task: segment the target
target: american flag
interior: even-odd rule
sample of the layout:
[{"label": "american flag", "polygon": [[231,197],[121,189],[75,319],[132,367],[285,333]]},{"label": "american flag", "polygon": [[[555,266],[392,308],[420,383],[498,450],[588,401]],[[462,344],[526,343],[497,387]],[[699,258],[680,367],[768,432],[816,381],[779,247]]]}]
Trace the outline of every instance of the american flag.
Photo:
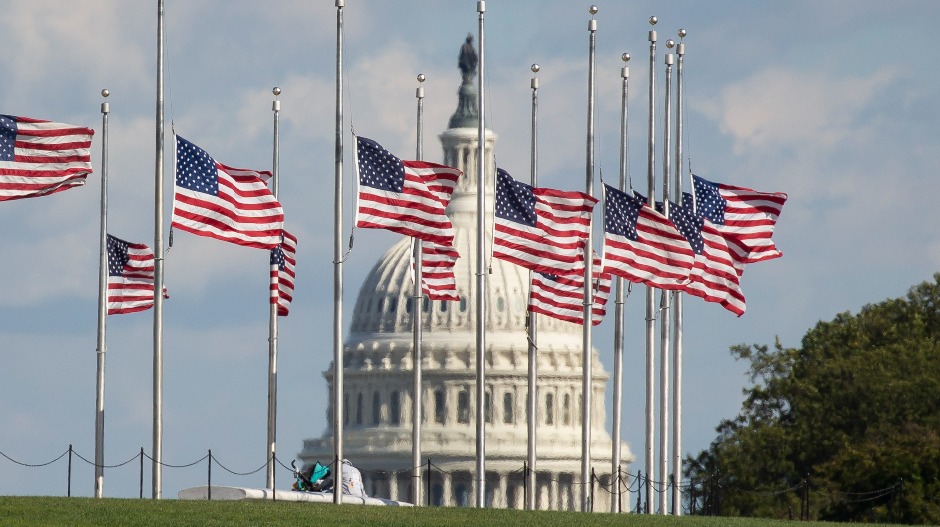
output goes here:
[{"label": "american flag", "polygon": [[[578,324],[583,324],[584,287],[584,275],[571,275],[562,277],[540,273],[533,273],[528,308],[530,312],[542,314],[554,318]],[[593,283],[592,325],[599,325],[606,313],[606,304],[609,298],[612,280],[610,273],[601,272],[601,259],[594,254]]]},{"label": "american flag", "polygon": [[605,233],[603,245],[604,270],[629,281],[661,289],[680,290],[687,284],[695,261],[695,256],[687,240],[665,216],[648,205],[642,197],[625,193],[605,183],[604,229]]},{"label": "american flag", "polygon": [[[154,252],[145,244],[128,242],[108,234],[107,239],[108,267],[107,294],[107,315],[130,313],[146,310],[152,307],[154,302]],[[168,296],[164,287],[164,298]]]},{"label": "american flag", "polygon": [[535,188],[515,180],[505,170],[497,169],[493,256],[513,263],[534,271],[560,276],[583,273],[584,263],[584,247],[590,231],[592,209],[598,200],[587,194],[575,191],[562,191],[546,188]]},{"label": "american flag", "polygon": [[88,174],[93,172],[90,157],[90,148],[94,131],[88,128],[24,117],[0,115],[0,201],[47,195],[83,185]]},{"label": "american flag", "polygon": [[[456,281],[454,270],[459,254],[455,248],[442,246],[434,243],[424,241],[421,246],[422,260],[422,290],[430,300],[451,301],[459,301],[461,297],[457,294]],[[415,268],[413,244],[410,252],[411,268]]]},{"label": "american flag", "polygon": [[453,246],[454,231],[445,209],[458,180],[462,174],[460,170],[439,164],[420,161],[404,161],[393,155],[375,141],[362,137],[357,137],[356,162],[359,184],[356,227],[385,229],[446,246]]},{"label": "american flag", "polygon": [[295,236],[284,230],[283,235],[283,241],[278,246],[271,250],[270,262],[271,266],[270,277],[270,304],[277,304],[277,316],[288,316],[294,290],[297,240]]},{"label": "american flag", "polygon": [[283,209],[266,185],[266,181],[271,177],[271,172],[232,168],[217,162],[205,151],[177,135],[175,199],[171,226],[197,235],[210,237],[244,246],[266,249],[271,249],[280,244],[283,227]]},{"label": "american flag", "polygon": [[695,264],[690,276],[691,280],[682,291],[702,298],[706,301],[717,303],[739,316],[743,315],[746,307],[744,296],[740,286],[740,278],[743,271],[745,254],[741,248],[731,243],[702,216],[691,212],[692,196],[684,192],[682,205],[670,202],[669,217],[679,231],[688,239],[695,254]]},{"label": "american flag", "polygon": [[771,238],[773,234],[775,225],[788,195],[781,192],[761,192],[746,188],[711,182],[693,174],[693,183],[695,194],[696,213],[704,216],[726,238],[733,239],[748,250],[745,263],[752,263],[775,258],[782,256],[782,252],[777,249]]}]

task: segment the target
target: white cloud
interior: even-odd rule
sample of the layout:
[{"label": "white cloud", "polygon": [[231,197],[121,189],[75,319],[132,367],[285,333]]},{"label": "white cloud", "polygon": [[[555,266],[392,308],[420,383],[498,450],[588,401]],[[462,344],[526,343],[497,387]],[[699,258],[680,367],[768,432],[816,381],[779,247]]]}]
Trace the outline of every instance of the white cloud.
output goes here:
[{"label": "white cloud", "polygon": [[769,68],[741,81],[723,88],[716,100],[701,103],[700,108],[705,114],[719,122],[721,130],[735,138],[735,153],[739,154],[750,148],[771,149],[792,147],[827,148],[844,141],[859,133],[859,113],[864,111],[893,84],[900,80],[900,74],[894,66],[885,66],[866,76],[837,77],[835,71],[801,71],[778,68]]}]

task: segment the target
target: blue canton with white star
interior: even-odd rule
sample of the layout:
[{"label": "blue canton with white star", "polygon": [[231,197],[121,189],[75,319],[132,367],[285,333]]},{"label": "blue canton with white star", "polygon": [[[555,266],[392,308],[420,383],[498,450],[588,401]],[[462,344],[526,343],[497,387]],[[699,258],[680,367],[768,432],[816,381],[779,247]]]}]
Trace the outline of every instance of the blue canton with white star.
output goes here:
[{"label": "blue canton with white star", "polygon": [[16,121],[12,116],[4,115],[0,115],[0,161],[14,161],[15,149],[15,141],[17,133],[17,126]]},{"label": "blue canton with white star", "polygon": [[128,250],[129,244],[122,240],[108,234],[107,239],[108,263],[108,271],[110,276],[121,276],[126,265],[129,260]]},{"label": "blue canton with white star", "polygon": [[697,212],[716,225],[725,225],[725,220],[724,214],[727,202],[720,194],[718,184],[706,180],[698,176],[693,176],[693,182],[695,190],[696,208]]},{"label": "blue canton with white star", "polygon": [[624,237],[633,241],[638,240],[638,234],[636,228],[639,213],[643,203],[639,198],[626,194],[611,186],[605,184],[605,232]]},{"label": "blue canton with white star", "polygon": [[218,170],[215,160],[205,151],[181,137],[177,135],[177,152],[176,185],[186,189],[216,196],[219,194]]},{"label": "blue canton with white star", "polygon": [[271,250],[270,261],[270,265],[277,265],[279,270],[283,271],[286,264],[286,260],[283,251],[280,246],[278,246]]},{"label": "blue canton with white star", "polygon": [[534,227],[536,226],[535,198],[531,186],[514,180],[504,169],[497,169],[497,178],[495,212],[496,217]]},{"label": "blue canton with white star", "polygon": [[360,184],[385,191],[402,192],[404,188],[405,175],[403,162],[376,142],[370,139],[362,137],[357,137],[357,150]]},{"label": "blue canton with white star", "polygon": [[694,198],[688,193],[683,193],[682,205],[670,202],[669,219],[677,229],[689,242],[692,249],[695,254],[701,255],[704,248],[704,242],[701,233],[704,221],[703,217],[694,213],[691,207]]}]

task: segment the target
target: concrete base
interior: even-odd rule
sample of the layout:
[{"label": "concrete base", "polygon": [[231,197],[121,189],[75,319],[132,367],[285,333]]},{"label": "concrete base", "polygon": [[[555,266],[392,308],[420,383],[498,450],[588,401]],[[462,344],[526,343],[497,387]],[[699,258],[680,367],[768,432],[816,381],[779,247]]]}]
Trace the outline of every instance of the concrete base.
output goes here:
[{"label": "concrete base", "polygon": [[[182,500],[209,500],[211,495],[211,500],[230,501],[257,500],[333,503],[333,493],[323,492],[294,491],[220,486],[197,486],[179,491],[178,498]],[[342,504],[353,504],[387,506],[399,506],[412,507],[411,503],[397,501],[378,498],[363,498],[346,495],[342,498]]]}]

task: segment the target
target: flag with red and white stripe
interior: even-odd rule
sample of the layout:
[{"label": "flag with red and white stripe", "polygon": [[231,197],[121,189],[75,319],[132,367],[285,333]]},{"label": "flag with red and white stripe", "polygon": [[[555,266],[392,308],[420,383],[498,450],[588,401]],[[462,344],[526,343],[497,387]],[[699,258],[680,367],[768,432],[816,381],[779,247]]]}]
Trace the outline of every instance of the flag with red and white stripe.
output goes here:
[{"label": "flag with red and white stripe", "polygon": [[296,273],[296,260],[297,240],[295,236],[284,230],[283,235],[283,241],[278,246],[271,250],[270,291],[270,304],[277,304],[277,316],[288,316],[293,296]]},{"label": "flag with red and white stripe", "polygon": [[59,192],[77,186],[84,185],[87,175],[93,172],[90,151],[94,131],[88,128],[25,117],[0,115],[0,201],[42,196]]},{"label": "flag with red and white stripe", "polygon": [[[154,253],[147,245],[139,243],[131,243],[108,234],[107,239],[108,271],[106,300],[108,315],[131,313],[146,310],[154,305]],[[164,286],[164,298],[170,298]]]},{"label": "flag with red and white stripe", "polygon": [[[455,248],[442,246],[431,242],[423,241],[421,245],[422,263],[422,290],[430,300],[451,301],[459,301],[454,271],[459,255]],[[413,244],[410,253],[412,271],[415,267]]]},{"label": "flag with red and white stripe", "polygon": [[[584,275],[557,276],[540,273],[533,273],[529,298],[528,311],[577,324],[583,324],[584,286]],[[612,279],[610,273],[601,272],[601,260],[595,253],[592,280],[593,284],[592,325],[599,325],[606,313],[606,304],[610,295]]]},{"label": "flag with red and white stripe", "polygon": [[210,237],[244,246],[266,249],[272,249],[281,243],[284,216],[282,207],[265,183],[271,176],[271,172],[233,168],[217,162],[202,149],[177,135],[175,195],[171,227],[202,236]]}]

